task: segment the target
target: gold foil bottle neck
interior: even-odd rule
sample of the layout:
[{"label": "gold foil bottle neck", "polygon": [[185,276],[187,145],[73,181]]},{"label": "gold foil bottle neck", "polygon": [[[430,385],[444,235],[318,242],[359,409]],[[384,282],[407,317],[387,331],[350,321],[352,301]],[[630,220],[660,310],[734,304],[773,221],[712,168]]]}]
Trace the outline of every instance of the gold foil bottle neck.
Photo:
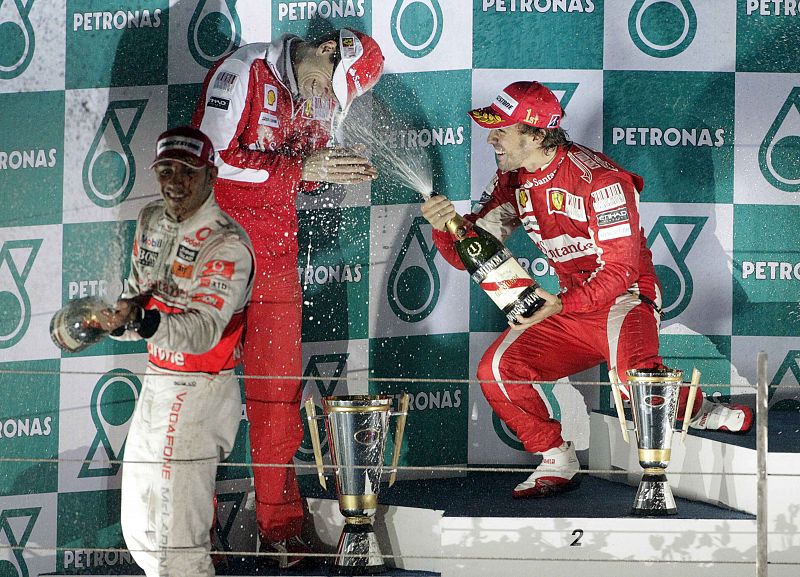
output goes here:
[{"label": "gold foil bottle neck", "polygon": [[446,229],[457,239],[461,239],[465,237],[469,228],[469,222],[460,215],[457,214],[445,224]]}]

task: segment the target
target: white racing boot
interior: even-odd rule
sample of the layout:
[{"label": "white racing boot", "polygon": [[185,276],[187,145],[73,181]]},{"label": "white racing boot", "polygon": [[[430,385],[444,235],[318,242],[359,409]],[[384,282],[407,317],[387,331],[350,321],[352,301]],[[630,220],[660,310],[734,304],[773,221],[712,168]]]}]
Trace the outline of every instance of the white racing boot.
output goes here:
[{"label": "white racing boot", "polygon": [[572,442],[566,442],[562,445],[543,453],[543,459],[538,469],[531,474],[528,479],[516,486],[513,492],[513,498],[517,499],[528,498],[546,497],[573,490],[578,488],[583,476],[579,473],[580,465]]},{"label": "white racing boot", "polygon": [[704,397],[700,411],[693,417],[690,423],[691,428],[703,430],[743,433],[750,429],[753,419],[752,411],[749,407],[741,405],[727,405],[711,401]]}]

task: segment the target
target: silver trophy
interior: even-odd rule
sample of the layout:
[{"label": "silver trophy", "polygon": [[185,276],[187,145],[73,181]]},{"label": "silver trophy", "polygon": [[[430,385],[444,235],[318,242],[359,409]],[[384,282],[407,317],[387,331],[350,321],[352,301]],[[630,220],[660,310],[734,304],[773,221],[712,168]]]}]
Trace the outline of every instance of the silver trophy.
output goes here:
[{"label": "silver trophy", "polygon": [[[398,416],[394,438],[394,447],[389,486],[395,481],[410,397],[404,393],[400,399],[399,411],[391,411],[393,396],[350,396],[324,397],[322,401],[331,459],[335,472],[336,486],[340,510],[345,519],[345,525],[339,540],[333,570],[337,575],[368,575],[382,572],[386,567],[371,523],[377,509],[377,501],[384,464],[384,453],[390,416]],[[308,398],[305,405],[319,480],[323,488],[327,488],[324,473],[319,435],[315,421],[317,417],[312,399]]]},{"label": "silver trophy", "polygon": [[[672,439],[676,421],[683,371],[663,369],[633,369],[627,371],[627,383],[630,393],[631,408],[638,445],[638,458],[644,472],[635,497],[632,513],[637,516],[665,516],[677,514],[676,504],[665,473],[671,457]],[[686,434],[697,389],[700,373],[695,368],[684,418],[683,436]],[[617,383],[612,375],[612,387],[621,423],[624,419],[624,414],[620,414],[621,402]],[[627,431],[623,426],[623,434],[627,442]]]}]

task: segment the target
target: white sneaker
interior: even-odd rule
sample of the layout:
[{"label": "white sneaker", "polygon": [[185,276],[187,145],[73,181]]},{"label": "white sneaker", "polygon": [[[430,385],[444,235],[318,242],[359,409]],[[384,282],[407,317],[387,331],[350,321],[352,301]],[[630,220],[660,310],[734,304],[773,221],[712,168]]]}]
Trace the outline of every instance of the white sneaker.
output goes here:
[{"label": "white sneaker", "polygon": [[702,430],[736,432],[745,432],[749,430],[752,424],[753,418],[752,410],[748,407],[741,405],[727,405],[711,401],[707,398],[704,398],[702,406],[699,412],[692,419],[690,423],[691,428]]},{"label": "white sneaker", "polygon": [[572,442],[568,442],[561,446],[547,451],[543,455],[543,459],[538,469],[523,482],[516,486],[512,494],[514,499],[543,497],[555,495],[564,492],[572,491],[578,487],[582,479],[582,475],[578,473],[580,465]]}]

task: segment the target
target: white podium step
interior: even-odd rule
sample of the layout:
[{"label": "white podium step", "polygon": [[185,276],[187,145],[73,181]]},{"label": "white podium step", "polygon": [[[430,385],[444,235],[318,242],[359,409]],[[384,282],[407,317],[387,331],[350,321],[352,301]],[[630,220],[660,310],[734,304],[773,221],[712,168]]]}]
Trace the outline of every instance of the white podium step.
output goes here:
[{"label": "white podium step", "polygon": [[[752,577],[755,573],[756,551],[756,467],[755,434],[737,435],[691,431],[684,445],[674,438],[672,458],[667,474],[677,501],[678,515],[664,518],[639,518],[629,515],[641,474],[635,445],[624,444],[616,417],[596,412],[591,417],[591,446],[583,466],[593,470],[614,470],[620,473],[586,476],[579,490],[548,499],[514,501],[510,490],[527,475],[523,473],[495,473],[475,471],[464,477],[400,481],[392,489],[382,489],[375,527],[384,555],[393,555],[394,565],[403,570],[429,572],[447,577],[547,575],[551,577],[573,577],[581,572],[592,577],[640,577],[643,573],[651,577]],[[795,414],[773,415],[770,421],[768,544],[770,577],[795,577],[800,574],[800,458],[800,421]],[[321,539],[334,548],[344,522],[332,493],[318,493],[309,500]]]}]

